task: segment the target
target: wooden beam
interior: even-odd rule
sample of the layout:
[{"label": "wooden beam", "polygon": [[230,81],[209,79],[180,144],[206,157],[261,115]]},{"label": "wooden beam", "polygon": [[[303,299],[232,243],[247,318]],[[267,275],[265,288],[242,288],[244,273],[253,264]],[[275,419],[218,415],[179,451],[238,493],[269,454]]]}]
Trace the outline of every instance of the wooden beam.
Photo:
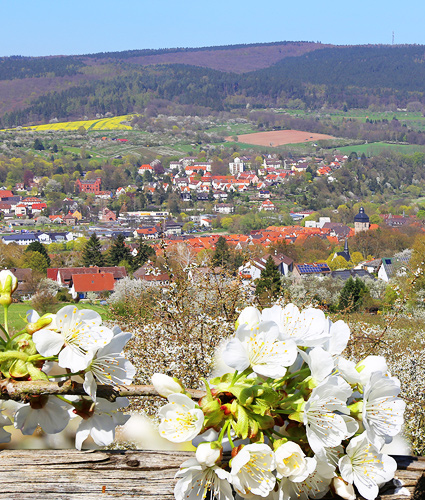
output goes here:
[{"label": "wooden beam", "polygon": [[[194,455],[190,452],[156,451],[87,451],[65,450],[1,450],[0,455],[1,466],[0,483],[0,499],[5,500],[100,500],[109,498],[155,500],[174,500],[173,490],[176,481],[174,477],[182,462]],[[425,500],[425,490],[424,485],[425,457],[395,456],[398,466],[395,479],[382,488],[380,500]]]}]

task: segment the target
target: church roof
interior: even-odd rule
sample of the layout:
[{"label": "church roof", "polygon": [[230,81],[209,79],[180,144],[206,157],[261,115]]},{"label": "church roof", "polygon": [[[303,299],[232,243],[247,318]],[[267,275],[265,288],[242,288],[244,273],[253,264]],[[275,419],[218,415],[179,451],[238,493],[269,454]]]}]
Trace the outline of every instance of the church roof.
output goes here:
[{"label": "church roof", "polygon": [[354,218],[354,222],[369,223],[369,217],[365,212],[363,207],[360,207],[359,212]]}]

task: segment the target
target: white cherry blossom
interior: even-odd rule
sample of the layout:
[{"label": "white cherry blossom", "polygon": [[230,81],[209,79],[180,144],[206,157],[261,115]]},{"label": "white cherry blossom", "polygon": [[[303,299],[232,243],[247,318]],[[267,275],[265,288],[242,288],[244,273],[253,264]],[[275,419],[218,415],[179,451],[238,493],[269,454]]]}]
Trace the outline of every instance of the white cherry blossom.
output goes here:
[{"label": "white cherry blossom", "polygon": [[312,379],[317,384],[321,382],[333,372],[335,365],[332,355],[321,347],[313,347],[308,353],[304,351],[300,351],[300,355],[308,365],[310,369]]},{"label": "white cherry blossom", "polygon": [[75,307],[71,305],[63,308],[56,314],[56,321],[57,331],[50,330],[49,326],[34,333],[33,338],[34,342],[39,353],[47,357],[59,354],[58,361],[59,365],[64,368],[68,368],[75,372],[86,369],[88,365],[93,357],[93,352],[109,343],[113,336],[113,332],[101,324],[102,320],[99,314],[91,310],[79,310]]},{"label": "white cherry blossom", "polygon": [[278,378],[284,376],[288,367],[292,365],[297,356],[297,349],[295,344],[292,340],[282,341],[278,339],[278,333],[277,325],[272,322],[264,322],[251,328],[245,325],[241,325],[236,332],[236,337],[230,340],[227,344],[222,354],[223,361],[229,366],[241,372],[250,366],[255,373],[267,377]]},{"label": "white cherry blossom", "polygon": [[397,435],[400,431],[404,421],[403,417],[406,404],[403,400],[397,397],[400,391],[400,384],[397,378],[385,376],[380,372],[374,372],[369,381],[364,388],[362,419],[369,440],[379,451],[384,444],[391,442],[393,436]]},{"label": "white cherry blossom", "polygon": [[332,479],[332,485],[334,490],[337,495],[346,500],[356,500],[356,496],[353,485],[344,481],[341,477],[337,476]]},{"label": "white cherry blossom", "polygon": [[229,473],[217,466],[206,467],[200,464],[195,457],[184,462],[181,466],[175,477],[180,478],[175,486],[174,495],[176,500],[198,500],[207,498],[208,492],[210,492],[210,498],[217,500],[233,500],[232,488],[229,482]]},{"label": "white cherry blossom", "polygon": [[346,449],[346,454],[339,461],[339,468],[342,478],[347,482],[356,486],[360,494],[367,500],[373,500],[377,497],[379,490],[379,486],[392,479],[397,468],[397,463],[393,458],[380,453],[368,440],[366,432],[352,439]]},{"label": "white cherry blossom", "polygon": [[176,443],[190,441],[196,437],[200,432],[202,428],[204,420],[204,415],[201,409],[187,396],[183,394],[173,394],[168,397],[169,403],[162,407],[159,411],[159,416],[161,420],[159,427],[160,435],[172,442]]},{"label": "white cherry blossom", "polygon": [[[8,416],[0,414],[0,443],[3,443],[10,442],[11,438],[11,434],[4,429],[5,426],[9,426],[13,424],[12,423]],[[3,410],[5,407],[5,402],[3,401],[4,402],[0,402],[0,410]]]},{"label": "white cherry blossom", "polygon": [[112,443],[115,437],[115,430],[116,426],[125,424],[131,416],[127,415],[118,410],[129,405],[128,398],[118,397],[115,402],[111,402],[104,399],[98,399],[95,403],[84,399],[82,408],[78,409],[70,410],[72,417],[75,414],[82,417],[82,419],[77,430],[76,435],[75,445],[78,450],[81,450],[83,442],[91,435],[96,444],[100,446],[106,446]]},{"label": "white cherry blossom", "polygon": [[329,319],[327,319],[328,325],[328,330],[330,337],[326,341],[323,346],[324,349],[333,356],[338,356],[343,352],[347,345],[348,341],[350,337],[350,330],[348,325],[343,320],[339,320],[334,323]]},{"label": "white cherry blossom", "polygon": [[312,308],[308,308],[300,312],[297,306],[293,304],[289,304],[283,308],[276,305],[269,309],[264,309],[262,315],[262,320],[274,321],[279,327],[281,341],[291,339],[299,346],[311,347],[324,344],[330,337],[328,322],[322,310]]},{"label": "white cherry blossom", "polygon": [[111,341],[103,347],[98,350],[86,370],[83,387],[87,394],[95,401],[97,385],[96,380],[101,384],[110,385],[120,385],[131,384],[136,372],[135,368],[130,361],[126,359],[122,352],[125,345],[131,337],[132,333],[119,333],[113,337]]},{"label": "white cherry blossom", "polygon": [[276,480],[273,474],[275,467],[275,459],[273,451],[268,445],[260,443],[254,443],[243,447],[232,460],[230,476],[230,480],[238,494],[244,498],[248,498],[252,495],[257,495],[265,497],[273,490]]},{"label": "white cherry blossom", "polygon": [[310,446],[314,452],[318,452],[326,447],[336,447],[345,439],[356,433],[358,426],[354,419],[348,416],[349,412],[346,403],[352,392],[351,388],[341,377],[333,375],[327,378],[313,390],[311,395],[305,404],[304,410],[303,421],[306,428],[307,436]]},{"label": "white cherry blossom", "polygon": [[382,356],[377,356],[371,355],[356,364],[356,371],[358,371],[360,376],[360,384],[364,386],[369,382],[372,373],[379,371],[384,375],[389,375],[388,367],[385,358]]},{"label": "white cherry blossom", "polygon": [[24,435],[31,435],[39,425],[47,434],[54,434],[64,430],[70,419],[69,412],[69,406],[61,400],[54,396],[32,396],[30,404],[22,404],[15,414],[14,421],[15,428],[20,429]]},{"label": "white cherry blossom", "polygon": [[316,459],[307,457],[298,444],[290,441],[288,441],[275,450],[276,468],[279,477],[283,477],[290,478],[291,481],[298,482],[304,481],[316,468]]},{"label": "white cherry blossom", "polygon": [[256,308],[252,306],[247,306],[249,307],[244,308],[240,314],[236,323],[236,329],[241,325],[246,325],[251,328],[257,325],[261,320],[261,315],[260,311]]},{"label": "white cherry blossom", "polygon": [[343,378],[350,384],[358,384],[363,386],[368,383],[373,372],[381,371],[385,375],[389,375],[387,364],[384,357],[380,356],[368,356],[364,359],[356,364],[353,362],[341,357],[337,361],[338,370]]},{"label": "white cherry blossom", "polygon": [[330,484],[334,475],[334,469],[328,464],[319,460],[315,457],[314,458],[315,469],[303,480],[298,482],[289,477],[283,477],[279,483],[278,496],[278,500],[297,500],[320,499],[327,493]]}]

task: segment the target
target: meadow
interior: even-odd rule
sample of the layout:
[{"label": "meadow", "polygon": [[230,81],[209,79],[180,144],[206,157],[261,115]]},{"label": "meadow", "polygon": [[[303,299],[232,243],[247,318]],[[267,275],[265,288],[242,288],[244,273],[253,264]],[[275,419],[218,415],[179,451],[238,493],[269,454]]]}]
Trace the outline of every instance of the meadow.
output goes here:
[{"label": "meadow", "polygon": [[[25,318],[28,310],[32,309],[31,302],[21,302],[19,303],[14,303],[10,306],[8,314],[8,319],[9,331],[12,333],[19,331],[24,327],[26,322]],[[95,311],[99,313],[103,320],[109,320],[109,315],[108,310],[106,306],[99,305],[80,302],[77,307],[80,309],[90,309]],[[56,308],[59,309],[67,305],[71,305],[68,303],[59,303]],[[2,322],[2,316],[0,322]]]},{"label": "meadow", "polygon": [[341,153],[345,154],[349,154],[354,151],[360,156],[363,152],[366,156],[371,156],[376,155],[384,151],[388,151],[406,154],[412,154],[416,152],[425,152],[425,146],[410,144],[397,144],[381,142],[375,142],[377,143],[372,143],[339,147],[338,150]]}]

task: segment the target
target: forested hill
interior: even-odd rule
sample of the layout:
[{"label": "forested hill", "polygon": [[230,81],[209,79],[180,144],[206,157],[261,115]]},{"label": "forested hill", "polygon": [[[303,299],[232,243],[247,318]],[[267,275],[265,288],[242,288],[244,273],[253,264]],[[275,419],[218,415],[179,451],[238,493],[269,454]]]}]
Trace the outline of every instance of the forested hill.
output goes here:
[{"label": "forested hill", "polygon": [[328,47],[310,42],[277,42],[241,46],[209,47],[198,49],[168,49],[153,51],[132,51],[63,57],[37,58],[0,58],[0,125],[7,127],[47,121],[55,117],[61,120],[92,117],[97,113],[111,112],[117,114],[140,112],[154,99],[169,100],[176,104],[207,106],[216,110],[252,107],[299,105],[315,110],[327,105],[337,108],[364,108],[372,105],[405,107],[409,103],[418,101],[425,105],[425,46],[362,46]]},{"label": "forested hill", "polygon": [[313,52],[294,58],[283,59],[270,68],[258,73],[268,77],[279,79],[288,76],[295,80],[318,84],[352,86],[371,88],[383,88],[423,92],[425,88],[425,45],[412,45],[410,46],[361,46],[330,48]]}]

